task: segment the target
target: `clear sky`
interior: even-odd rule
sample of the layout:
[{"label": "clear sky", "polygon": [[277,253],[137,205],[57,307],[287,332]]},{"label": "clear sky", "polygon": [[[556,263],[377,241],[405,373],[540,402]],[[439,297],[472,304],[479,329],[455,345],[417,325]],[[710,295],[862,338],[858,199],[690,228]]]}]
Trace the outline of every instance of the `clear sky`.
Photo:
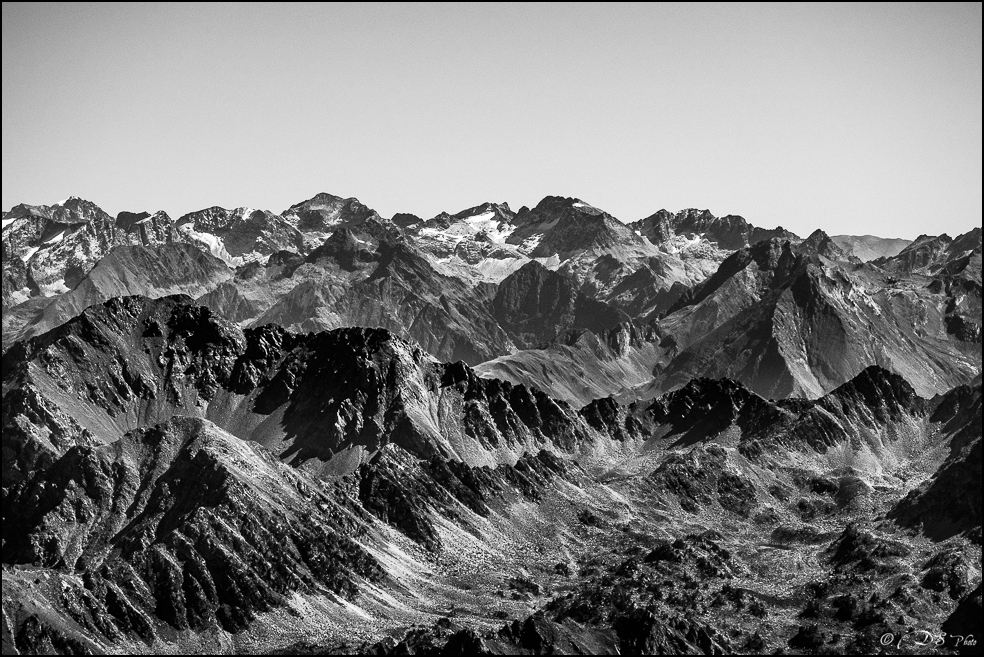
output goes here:
[{"label": "clear sky", "polygon": [[764,228],[780,225],[804,236],[819,226],[831,234],[876,234],[889,237],[965,232],[982,221],[982,4],[770,5],[291,5],[30,5],[4,2],[3,9],[2,206],[54,203],[72,194],[87,198],[110,212],[164,209],[174,216],[212,205],[258,207],[278,212],[321,191],[357,198],[386,216],[403,211],[426,217],[491,201],[530,206],[546,195],[576,196],[628,222],[662,209],[706,208],[718,215],[735,213]]}]

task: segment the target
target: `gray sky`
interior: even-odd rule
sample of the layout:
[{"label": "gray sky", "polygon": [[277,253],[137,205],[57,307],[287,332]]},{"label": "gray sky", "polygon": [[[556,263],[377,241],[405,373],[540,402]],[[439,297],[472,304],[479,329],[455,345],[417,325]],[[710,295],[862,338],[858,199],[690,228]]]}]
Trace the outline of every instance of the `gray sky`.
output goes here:
[{"label": "gray sky", "polygon": [[54,203],[72,194],[91,200],[110,212],[164,209],[174,216],[212,205],[258,207],[278,212],[321,191],[358,198],[387,217],[400,210],[428,217],[490,201],[508,201],[515,210],[549,194],[579,197],[627,222],[661,209],[706,208],[717,214],[740,214],[761,227],[783,226],[804,236],[819,226],[831,234],[865,233],[912,238],[921,233],[956,235],[980,224],[982,160],[981,4],[939,5],[394,5],[34,5],[3,3],[2,206]]}]

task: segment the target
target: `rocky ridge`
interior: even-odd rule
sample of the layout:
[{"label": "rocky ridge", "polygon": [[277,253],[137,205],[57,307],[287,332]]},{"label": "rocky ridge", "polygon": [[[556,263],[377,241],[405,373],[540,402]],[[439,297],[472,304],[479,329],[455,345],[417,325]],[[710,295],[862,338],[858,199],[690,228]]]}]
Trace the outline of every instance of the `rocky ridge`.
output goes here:
[{"label": "rocky ridge", "polygon": [[[700,379],[649,403],[622,404],[602,398],[577,411],[533,389],[479,377],[463,363],[443,365],[383,330],[347,329],[303,336],[272,326],[244,330],[181,297],[108,300],[51,332],[14,346],[4,356],[4,527],[5,596],[9,645],[26,652],[100,650],[113,646],[215,649],[210,627],[247,638],[269,618],[324,618],[297,601],[323,597],[331,609],[358,608],[388,627],[399,627],[407,599],[426,606],[434,594],[407,570],[426,572],[416,557],[393,560],[394,530],[441,563],[429,577],[470,584],[453,589],[467,612],[380,642],[379,625],[361,645],[336,632],[321,649],[380,652],[420,650],[511,652],[722,651],[812,647],[817,639],[853,653],[929,612],[940,624],[974,593],[973,540],[979,544],[980,488],[934,489],[979,462],[980,385],[925,399],[900,376],[874,366],[818,400],[766,400],[735,381]],[[906,527],[934,512],[941,495],[958,495],[969,512],[925,529],[942,542],[938,547],[885,522],[862,531],[854,522],[886,512]],[[606,348],[617,352],[647,341],[627,326],[607,335]],[[755,540],[784,545],[807,561],[784,562],[775,551],[748,551]],[[451,555],[480,545],[493,569],[465,565]],[[775,569],[792,574],[786,589],[773,591]],[[696,522],[732,532],[687,530]],[[858,598],[865,586],[875,586],[877,598]],[[829,627],[852,629],[833,639]],[[796,563],[816,563],[798,576]],[[490,605],[503,588],[513,594]],[[517,558],[501,550],[523,546]]]},{"label": "rocky ridge", "polygon": [[173,222],[165,212],[135,214],[126,212],[120,214],[115,220],[93,203],[73,196],[63,202],[52,206],[18,205],[3,215],[3,309],[22,302],[33,296],[58,294],[73,288],[97,261],[117,245],[134,245],[153,246],[170,243],[176,240]]},{"label": "rocky ridge", "polygon": [[[4,217],[4,292],[17,306],[5,309],[3,382],[4,652],[296,652],[441,653],[824,652],[871,654],[884,634],[913,638],[916,627],[963,635],[977,631],[980,602],[980,231],[921,239],[872,263],[819,230],[804,240],[702,212],[664,213],[634,230],[578,199],[549,196],[532,209],[485,204],[425,221],[408,214],[385,220],[355,200],[321,194],[280,214],[214,208],[161,233],[164,216],[123,213],[113,221],[77,199],[39,210],[22,207]],[[70,291],[40,286],[26,302],[14,295],[35,254],[68,242],[82,257]]]},{"label": "rocky ridge", "polygon": [[[660,212],[628,225],[579,199],[552,196],[515,213],[505,203],[488,203],[425,220],[407,214],[385,219],[355,199],[321,193],[277,215],[265,211],[210,209],[186,215],[172,225],[168,216],[123,213],[114,221],[91,204],[76,199],[63,206],[17,207],[5,216],[5,250],[5,279],[6,300],[11,303],[29,294],[27,261],[63,243],[45,247],[40,233],[74,225],[61,239],[73,243],[90,232],[102,241],[189,242],[238,268],[234,276],[217,278],[192,265],[175,264],[177,274],[188,279],[175,285],[138,283],[120,275],[117,294],[189,293],[245,326],[276,322],[296,331],[316,331],[351,325],[379,326],[416,341],[440,360],[463,360],[472,365],[503,358],[513,363],[513,379],[564,392],[580,403],[589,401],[569,377],[595,357],[569,354],[575,360],[546,376],[537,364],[559,347],[565,331],[603,331],[630,320],[660,335],[659,349],[649,349],[632,363],[632,371],[651,370],[649,383],[586,385],[593,395],[653,396],[697,376],[734,376],[766,396],[819,395],[834,388],[873,362],[902,373],[925,395],[943,391],[980,373],[980,230],[957,237],[921,238],[899,253],[863,266],[821,230],[802,240],[782,229],[763,230],[736,216],[716,217],[707,211]],[[5,345],[44,330],[106,296],[36,289],[33,296],[5,313]],[[70,278],[73,287],[93,288],[85,274],[107,250],[89,250]],[[787,242],[791,256],[812,260],[806,281],[775,259]],[[707,360],[723,343],[742,358]],[[846,346],[839,356],[816,346],[829,338]],[[75,296],[49,309],[50,300]],[[52,252],[59,264],[70,260]]]},{"label": "rocky ridge", "polygon": [[[538,390],[475,376],[465,364],[440,365],[417,346],[399,340],[385,330],[353,328],[308,335],[292,334],[275,325],[243,330],[182,295],[155,300],[122,296],[86,310],[78,317],[40,337],[15,344],[4,356],[4,481],[6,486],[61,456],[67,443],[111,442],[141,426],[165,421],[176,414],[208,418],[236,435],[259,442],[296,465],[311,462],[325,468],[350,471],[390,441],[422,457],[437,455],[476,464],[495,464],[549,443],[571,451],[589,441],[588,429],[566,405],[556,403]],[[60,408],[73,408],[71,416],[61,415]]]}]

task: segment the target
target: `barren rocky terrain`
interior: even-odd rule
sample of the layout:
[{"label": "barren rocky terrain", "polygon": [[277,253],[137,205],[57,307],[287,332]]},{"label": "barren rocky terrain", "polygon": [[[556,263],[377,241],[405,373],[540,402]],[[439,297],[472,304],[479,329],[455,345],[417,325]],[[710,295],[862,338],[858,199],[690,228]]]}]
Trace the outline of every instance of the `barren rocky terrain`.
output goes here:
[{"label": "barren rocky terrain", "polygon": [[862,236],[797,235],[700,210],[661,211],[627,224],[577,198],[547,197],[532,209],[491,202],[426,219],[402,213],[386,219],[355,199],[319,194],[284,211],[211,208],[172,220],[165,212],[109,215],[87,200],[15,208],[3,216],[2,553],[3,654],[150,653],[383,654],[980,654],[981,617],[981,232],[922,237],[910,243]]}]

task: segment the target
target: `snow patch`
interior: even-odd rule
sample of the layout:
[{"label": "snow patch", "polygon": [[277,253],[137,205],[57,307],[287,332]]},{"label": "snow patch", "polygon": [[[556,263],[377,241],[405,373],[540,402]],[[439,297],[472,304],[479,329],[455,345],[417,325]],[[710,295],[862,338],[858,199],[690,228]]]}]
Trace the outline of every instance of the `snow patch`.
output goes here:
[{"label": "snow patch", "polygon": [[15,306],[28,300],[31,296],[31,292],[29,287],[25,287],[21,289],[11,293],[12,306]]},{"label": "snow patch", "polygon": [[505,244],[506,239],[514,232],[516,228],[515,226],[506,224],[506,228],[502,229],[502,224],[495,226],[495,228],[485,231],[489,238],[495,243],[501,245]]},{"label": "snow patch", "polygon": [[443,231],[433,228],[425,228],[420,231],[420,235],[433,238],[442,241],[454,241],[455,243],[459,242],[467,236],[464,235],[457,235],[452,233],[450,228],[448,231]]},{"label": "snow patch", "polygon": [[691,237],[687,237],[687,235],[676,235],[663,243],[663,247],[666,252],[675,254],[697,248],[705,244],[710,245],[704,237],[704,234],[696,234]]},{"label": "snow patch", "polygon": [[471,216],[466,218],[465,221],[470,224],[479,224],[487,221],[496,214],[492,211],[487,211],[487,212],[476,215]]},{"label": "snow patch", "polygon": [[530,252],[536,249],[542,241],[544,237],[544,233],[537,233],[524,240],[520,246],[521,251]]},{"label": "snow patch", "polygon": [[21,258],[24,262],[28,262],[39,249],[39,247],[31,247],[27,249],[24,255],[21,256]]},{"label": "snow patch", "polygon": [[18,220],[22,218],[1,219],[2,226],[0,226],[0,231],[4,230],[10,225]]},{"label": "snow patch", "polygon": [[60,279],[41,286],[42,296],[48,297],[62,294],[70,291],[66,284],[64,279]]},{"label": "snow patch", "polygon": [[189,238],[199,242],[207,246],[210,253],[215,256],[227,262],[231,262],[232,258],[225,248],[219,237],[209,233],[202,233],[195,231],[193,223],[186,223],[177,228]]},{"label": "snow patch", "polygon": [[226,261],[227,263],[237,267],[248,263],[255,262],[265,265],[269,260],[271,254],[264,254],[254,250],[254,251],[235,257],[228,255]]},{"label": "snow patch", "polygon": [[440,242],[453,242],[455,246],[463,240],[474,237],[480,234],[485,234],[492,243],[503,246],[516,227],[498,219],[495,212],[488,211],[460,219],[443,230],[432,227],[424,227],[419,230],[418,237],[434,239]]}]

